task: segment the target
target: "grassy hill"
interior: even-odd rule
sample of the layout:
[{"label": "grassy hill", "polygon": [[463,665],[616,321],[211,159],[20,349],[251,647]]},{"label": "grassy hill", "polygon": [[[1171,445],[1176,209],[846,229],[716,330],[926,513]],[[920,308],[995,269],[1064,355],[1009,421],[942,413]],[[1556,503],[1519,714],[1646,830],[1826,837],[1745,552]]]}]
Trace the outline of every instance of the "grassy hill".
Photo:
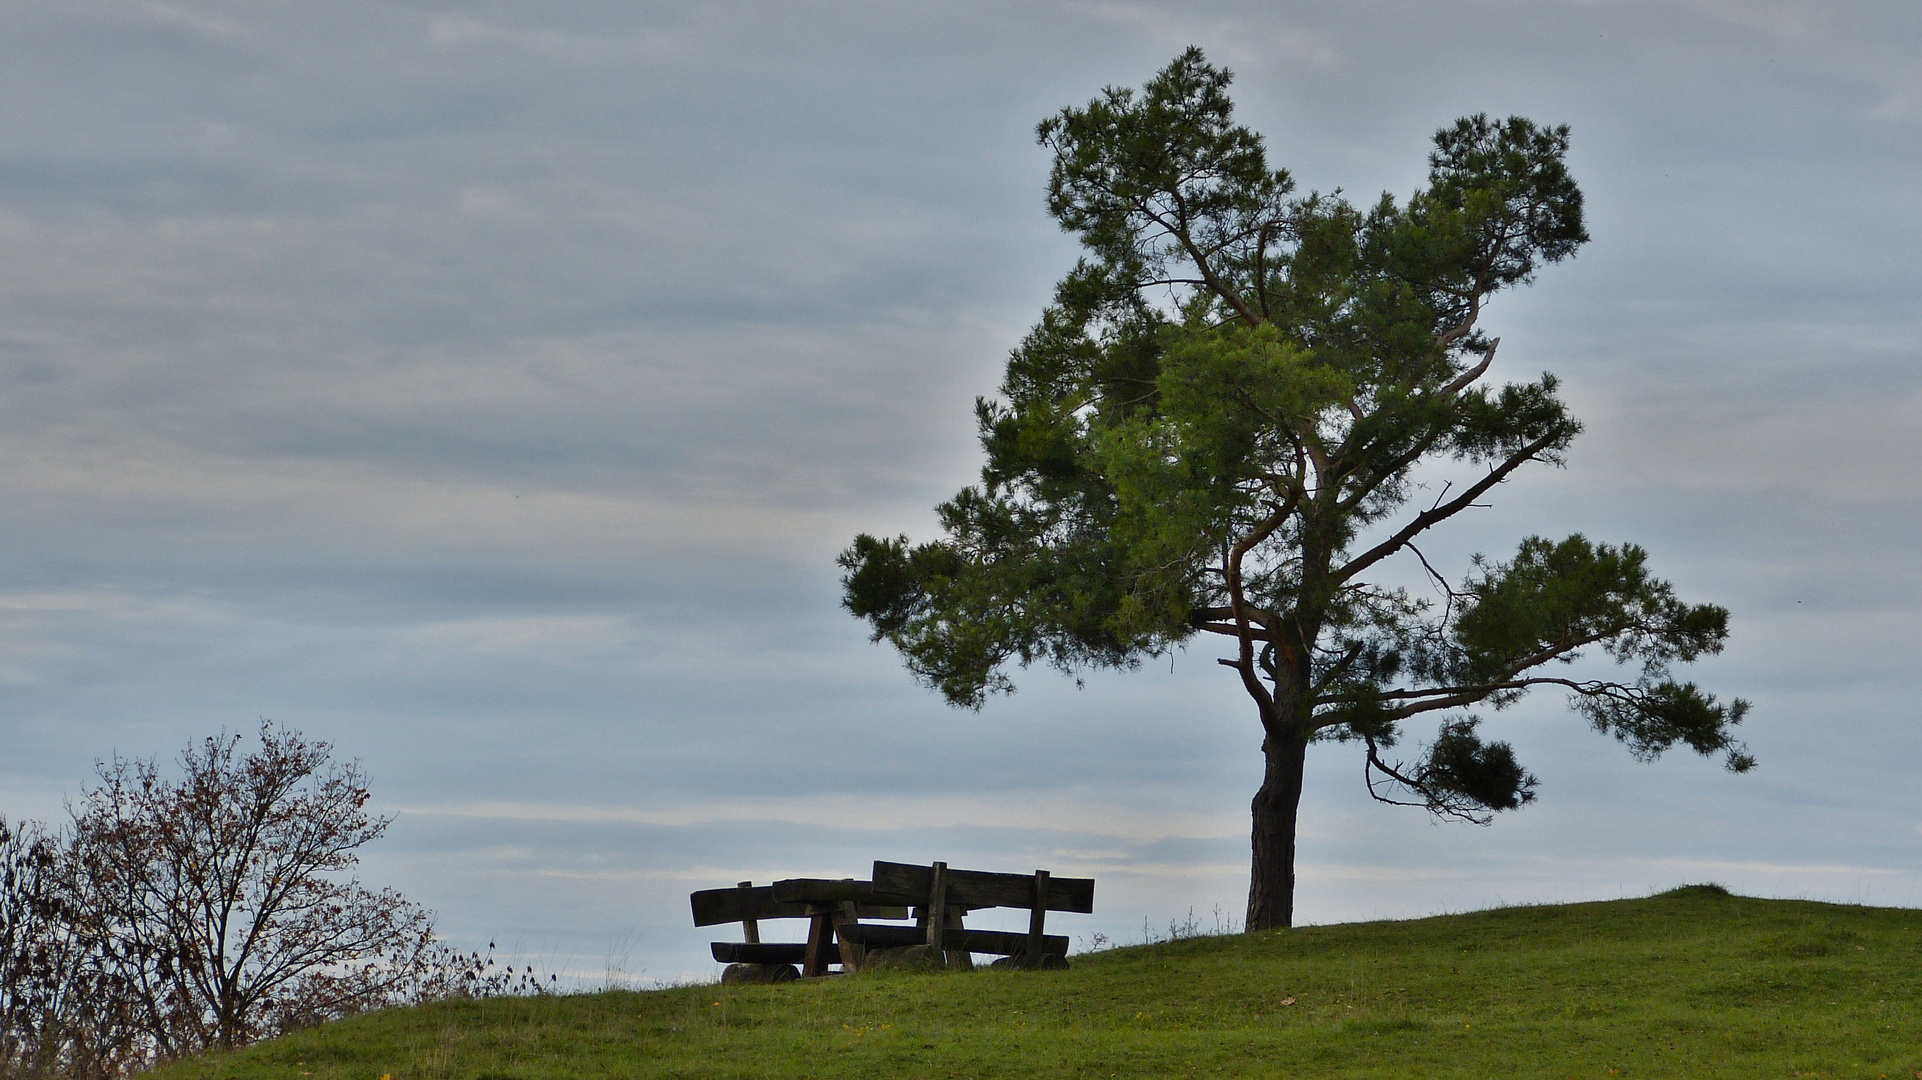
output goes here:
[{"label": "grassy hill", "polygon": [[167,1080],[244,1077],[332,1080],[577,1077],[1347,1077],[1738,1078],[1805,1077],[1922,1078],[1922,911],[1743,898],[1693,886],[1642,900],[1511,908],[1410,921],[1339,925],[1254,935],[1193,938],[1076,957],[1070,972],[887,973],[772,987],[694,986],[650,992],[456,1002],[358,1017],[234,1053],[181,1062],[157,1074]]}]

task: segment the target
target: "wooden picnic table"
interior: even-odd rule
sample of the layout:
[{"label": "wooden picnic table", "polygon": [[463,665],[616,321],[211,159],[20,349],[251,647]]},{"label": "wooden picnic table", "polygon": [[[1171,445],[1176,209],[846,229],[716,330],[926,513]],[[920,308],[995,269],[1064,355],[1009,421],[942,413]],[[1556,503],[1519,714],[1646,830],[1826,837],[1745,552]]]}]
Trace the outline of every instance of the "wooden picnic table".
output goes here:
[{"label": "wooden picnic table", "polygon": [[[1064,966],[1068,937],[1044,934],[1046,911],[1093,912],[1093,879],[1052,877],[1045,869],[1029,875],[950,869],[943,861],[927,866],[876,861],[870,880],[794,878],[759,887],[745,881],[733,889],[704,890],[691,895],[696,926],[741,921],[746,941],[712,943],[715,960],[732,965],[801,965],[801,977],[821,976],[837,962],[845,972],[859,970],[868,949],[899,949],[925,945],[939,963],[971,968],[973,952],[1013,957],[1023,966]],[[962,920],[968,911],[993,907],[1027,908],[1031,914],[1028,933],[967,929]],[[808,918],[809,932],[805,943],[761,943],[758,921],[771,918]],[[913,917],[913,926],[861,921],[865,919],[903,920]]]}]

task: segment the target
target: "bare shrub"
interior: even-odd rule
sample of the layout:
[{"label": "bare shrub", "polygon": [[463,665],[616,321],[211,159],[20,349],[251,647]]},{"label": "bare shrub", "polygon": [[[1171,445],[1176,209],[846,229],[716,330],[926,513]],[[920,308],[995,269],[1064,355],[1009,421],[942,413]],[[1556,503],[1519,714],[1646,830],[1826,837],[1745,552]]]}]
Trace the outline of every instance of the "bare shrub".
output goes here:
[{"label": "bare shrub", "polygon": [[392,819],[371,817],[364,808],[370,794],[357,764],[331,762],[331,747],[263,722],[257,748],[242,756],[240,736],[211,736],[181,755],[181,779],[164,779],[154,761],[116,759],[99,767],[101,782],[75,810],[76,851],[89,903],[115,945],[110,954],[161,1057],[214,1046],[233,1047],[262,1036],[384,1004],[406,986],[432,942],[432,916],[391,889],[371,890],[347,874],[358,864],[358,849],[382,834]]},{"label": "bare shrub", "polygon": [[11,826],[0,817],[0,1077],[98,1077],[115,1075],[144,1059],[149,1045],[132,1021],[131,1001],[111,959],[113,948],[81,892],[71,833],[53,835],[31,820]]},{"label": "bare shrub", "polygon": [[70,826],[55,834],[30,821],[11,827],[0,817],[0,1077],[111,1077],[155,1061],[214,1047],[230,1047],[350,1014],[404,1002],[546,992],[532,969],[496,968],[492,953],[462,953],[434,940],[432,914],[390,889],[370,889],[353,876],[363,846],[382,835],[392,820],[367,813],[369,790],[357,764],[334,762],[330,745],[263,722],[254,748],[224,733],[188,746],[172,779],[153,760],[115,758],[98,766],[100,782],[72,807]]}]

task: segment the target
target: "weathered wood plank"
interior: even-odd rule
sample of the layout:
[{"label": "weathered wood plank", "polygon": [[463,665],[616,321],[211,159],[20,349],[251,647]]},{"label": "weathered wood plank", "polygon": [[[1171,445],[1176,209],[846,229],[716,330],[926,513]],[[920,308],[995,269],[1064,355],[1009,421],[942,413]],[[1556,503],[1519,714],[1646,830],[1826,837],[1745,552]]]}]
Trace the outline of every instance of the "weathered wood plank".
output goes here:
[{"label": "weathered wood plank", "polygon": [[762,943],[712,942],[711,951],[715,960],[722,963],[779,963],[800,964],[805,962],[806,945],[801,943]]},{"label": "weathered wood plank", "polygon": [[[971,930],[956,932],[951,930],[948,946],[951,950],[958,949],[968,952],[1002,955],[1015,955],[1025,951],[1030,940],[1029,935],[1020,932]],[[1065,956],[1070,946],[1070,939],[1064,935],[1044,935],[1041,939],[1043,951]],[[955,944],[956,937],[961,941],[959,945]]]},{"label": "weathered wood plank", "polygon": [[839,961],[839,954],[834,945],[834,932],[829,914],[824,913],[811,916],[809,936],[804,952],[802,973],[804,977],[823,975],[828,964]]},{"label": "weathered wood plank", "polygon": [[936,861],[931,865],[928,890],[927,932],[929,946],[937,952],[945,952],[945,935],[947,924],[947,891],[946,866],[944,862]]},{"label": "weathered wood plank", "polygon": [[868,909],[897,910],[925,900],[925,893],[913,896],[884,895],[876,891],[871,882],[854,879],[821,879],[800,878],[775,881],[771,887],[776,901],[835,905],[851,901],[863,907],[863,917],[888,918],[905,918],[905,915],[867,914]]},{"label": "weathered wood plank", "polygon": [[853,879],[825,879],[797,878],[778,880],[771,886],[775,899],[786,902],[838,903],[842,901],[871,902],[873,897],[872,883]]},{"label": "weathered wood plank", "polygon": [[806,905],[776,901],[771,885],[743,889],[739,887],[696,891],[690,894],[694,925],[698,927],[725,923],[774,918],[805,918],[809,914]]},{"label": "weathered wood plank", "polygon": [[966,929],[964,925],[961,910],[954,907],[948,907],[945,925],[944,940],[946,944],[946,956],[950,967],[956,970],[970,971],[974,968],[971,951],[967,949],[965,939]]},{"label": "weathered wood plank", "polygon": [[925,927],[863,923],[843,927],[840,931],[847,940],[871,948],[890,948],[926,944]]},{"label": "weathered wood plank", "polygon": [[1033,898],[1030,917],[1028,953],[1032,955],[1038,955],[1045,951],[1043,947],[1045,914],[1051,882],[1051,874],[1046,870],[1037,870],[1033,877]]},{"label": "weathered wood plank", "polygon": [[[751,944],[760,944],[758,921],[754,916],[742,919],[745,942]],[[751,880],[738,882],[737,889],[752,889],[753,885]]]},{"label": "weathered wood plank", "polygon": [[854,942],[846,936],[846,930],[850,926],[859,924],[855,913],[856,906],[852,901],[842,903],[841,908],[830,916],[838,945],[838,950],[844,971],[851,972],[858,971],[864,955],[864,948],[860,943]]},{"label": "weathered wood plank", "polygon": [[[1011,907],[1030,908],[1034,900],[1034,877],[1030,875],[949,869],[944,873],[948,903],[972,909],[991,907]],[[876,896],[927,897],[933,885],[933,867],[877,861],[873,865],[872,887]],[[1049,876],[1045,910],[1081,913],[1093,913],[1094,880]]]},{"label": "weathered wood plank", "polygon": [[[1001,955],[1016,955],[1028,950],[1029,935],[1017,932],[949,929],[944,936],[944,943],[949,950]],[[873,949],[926,944],[926,933],[923,927],[879,924],[848,925],[842,931],[848,940]],[[1070,947],[1070,939],[1063,935],[1044,935],[1041,940],[1043,952],[1065,955]]]},{"label": "weathered wood plank", "polygon": [[[704,890],[691,893],[690,898],[695,927],[764,919],[807,918],[814,913],[806,902],[788,900],[775,896],[775,886]],[[859,918],[901,919],[909,917],[907,903],[884,905],[857,901],[857,913]]]},{"label": "weathered wood plank", "polygon": [[[853,918],[861,918],[894,920],[903,919],[909,916],[910,908],[903,906],[880,906],[864,904],[855,904]],[[851,902],[806,902],[802,905],[807,908],[809,916],[846,911]]]}]

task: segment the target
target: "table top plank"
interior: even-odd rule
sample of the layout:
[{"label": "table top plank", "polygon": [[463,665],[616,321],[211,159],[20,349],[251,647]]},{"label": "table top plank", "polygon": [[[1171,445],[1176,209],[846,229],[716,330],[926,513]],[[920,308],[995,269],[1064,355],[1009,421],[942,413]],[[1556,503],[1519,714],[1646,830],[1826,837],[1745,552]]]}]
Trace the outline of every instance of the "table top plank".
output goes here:
[{"label": "table top plank", "polygon": [[698,927],[741,921],[748,919],[804,918],[810,915],[806,904],[777,901],[772,886],[738,887],[695,891],[690,896],[694,925]]}]

